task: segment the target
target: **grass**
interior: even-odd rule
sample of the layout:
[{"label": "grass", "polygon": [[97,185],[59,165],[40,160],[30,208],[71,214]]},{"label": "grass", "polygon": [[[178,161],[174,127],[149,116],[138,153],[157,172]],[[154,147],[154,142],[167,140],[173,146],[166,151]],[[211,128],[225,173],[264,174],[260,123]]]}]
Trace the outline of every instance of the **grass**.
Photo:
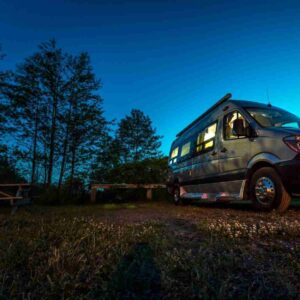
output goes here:
[{"label": "grass", "polygon": [[216,206],[210,205],[177,207],[167,204],[128,204],[118,205],[77,206],[55,207],[32,207],[29,211],[21,210],[11,217],[7,210],[0,211],[0,299],[18,298],[27,299],[55,299],[59,298],[78,299],[286,299],[298,299],[300,290],[300,224],[298,220],[300,213],[298,208],[292,209],[282,216],[272,212],[268,214],[254,212],[248,205]]},{"label": "grass", "polygon": [[116,204],[112,203],[110,203],[102,205],[102,208],[105,209],[120,209],[124,208],[131,209],[136,208],[136,205],[135,204],[127,203]]}]

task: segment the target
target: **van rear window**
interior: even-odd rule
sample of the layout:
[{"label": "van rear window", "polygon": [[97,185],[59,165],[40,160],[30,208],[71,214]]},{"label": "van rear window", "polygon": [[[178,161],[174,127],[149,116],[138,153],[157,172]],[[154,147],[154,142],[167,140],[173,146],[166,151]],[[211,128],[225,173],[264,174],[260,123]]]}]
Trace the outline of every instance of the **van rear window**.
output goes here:
[{"label": "van rear window", "polygon": [[175,147],[177,148],[174,148],[171,152],[169,163],[171,165],[177,162],[178,152],[179,154],[179,147]]},{"label": "van rear window", "polygon": [[171,155],[171,159],[172,159],[178,156],[178,152],[179,148],[177,147],[173,149]]}]

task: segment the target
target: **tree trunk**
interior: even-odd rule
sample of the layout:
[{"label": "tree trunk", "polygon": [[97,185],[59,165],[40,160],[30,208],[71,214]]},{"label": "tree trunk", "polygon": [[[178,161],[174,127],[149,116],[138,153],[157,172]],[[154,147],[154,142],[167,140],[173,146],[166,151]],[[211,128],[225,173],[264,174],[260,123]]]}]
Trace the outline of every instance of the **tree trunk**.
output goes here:
[{"label": "tree trunk", "polygon": [[61,189],[62,183],[63,178],[65,170],[66,158],[68,142],[67,141],[69,133],[68,132],[68,128],[66,134],[64,141],[63,148],[62,160],[61,165],[59,178],[58,185],[58,200],[59,198],[59,194]]},{"label": "tree trunk", "polygon": [[73,194],[73,189],[74,179],[75,169],[76,153],[76,147],[73,143],[72,151],[71,166],[70,183],[70,190],[72,196]]},{"label": "tree trunk", "polygon": [[34,134],[33,141],[33,149],[32,166],[31,183],[32,184],[36,183],[35,182],[36,174],[36,167],[37,149],[37,144],[38,126],[38,107],[36,107],[35,118]]},{"label": "tree trunk", "polygon": [[47,173],[48,168],[47,167],[48,163],[47,148],[48,148],[47,145],[46,140],[43,139],[43,151],[44,151],[42,156],[42,160],[43,176],[43,184],[44,188],[46,188],[47,182],[47,175],[48,171]]},{"label": "tree trunk", "polygon": [[47,187],[49,188],[52,182],[53,163],[54,157],[55,140],[56,128],[57,109],[57,100],[58,99],[54,98],[52,116],[51,132],[50,141],[50,146],[49,159],[48,174]]},{"label": "tree trunk", "polygon": [[61,166],[59,178],[57,196],[57,197],[59,201],[62,182],[65,170],[66,160],[68,144],[70,124],[72,111],[72,108],[71,103],[70,105],[67,122],[67,127],[63,145],[63,150]]}]

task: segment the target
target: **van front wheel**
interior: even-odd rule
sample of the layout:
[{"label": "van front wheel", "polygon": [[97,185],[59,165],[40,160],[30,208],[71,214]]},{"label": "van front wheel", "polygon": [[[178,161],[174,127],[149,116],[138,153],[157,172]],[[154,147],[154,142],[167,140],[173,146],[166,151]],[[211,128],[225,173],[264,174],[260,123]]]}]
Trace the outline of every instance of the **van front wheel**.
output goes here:
[{"label": "van front wheel", "polygon": [[284,212],[288,207],[291,201],[291,197],[285,188],[283,184],[281,179],[278,174],[273,168],[269,167],[263,167],[255,172],[252,177],[250,187],[251,199],[255,208],[261,210],[270,210],[274,208],[280,212]]}]

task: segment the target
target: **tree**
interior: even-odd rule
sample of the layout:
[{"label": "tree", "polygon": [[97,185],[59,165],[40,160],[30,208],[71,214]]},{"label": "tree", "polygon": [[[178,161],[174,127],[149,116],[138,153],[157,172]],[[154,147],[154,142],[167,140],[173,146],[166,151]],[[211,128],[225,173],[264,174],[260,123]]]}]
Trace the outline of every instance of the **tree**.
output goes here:
[{"label": "tree", "polygon": [[96,153],[99,152],[99,148],[103,142],[107,128],[107,122],[103,116],[102,99],[97,93],[101,85],[94,73],[90,61],[90,56],[86,53],[82,53],[78,56],[74,57],[70,60],[69,65],[72,75],[67,86],[66,92],[67,104],[67,113],[63,119],[64,125],[63,149],[61,166],[60,170],[59,187],[61,186],[67,163],[70,165],[69,174],[69,179],[70,187],[72,188],[75,176],[82,174],[86,177],[91,170],[91,165],[95,158]]},{"label": "tree", "polygon": [[36,180],[36,172],[38,160],[44,160],[44,180],[48,187],[51,185],[54,165],[54,158],[57,153],[57,132],[59,127],[58,120],[58,112],[64,100],[62,92],[65,86],[67,78],[65,67],[67,55],[63,53],[61,49],[57,48],[55,40],[52,40],[39,46],[39,51],[25,59],[23,63],[18,66],[14,76],[15,82],[15,92],[12,94],[11,99],[13,106],[13,116],[19,142],[19,149],[31,162],[31,181],[33,184]]},{"label": "tree", "polygon": [[102,100],[98,93],[101,84],[94,74],[88,53],[82,53],[76,56],[71,55],[58,48],[55,41],[51,40],[40,45],[38,51],[17,67],[14,78],[14,92],[10,98],[13,105],[13,117],[17,135],[19,157],[31,164],[31,182],[38,182],[38,169],[43,169],[44,183],[49,187],[54,182],[58,182],[59,191],[65,178],[72,184],[74,177],[90,172],[91,164],[95,157],[95,153],[98,152],[107,123],[103,116]]},{"label": "tree", "polygon": [[58,112],[60,103],[63,99],[62,91],[63,91],[66,83],[65,78],[65,66],[66,56],[61,49],[57,48],[55,40],[51,40],[51,41],[41,44],[39,48],[38,59],[39,62],[38,67],[38,72],[40,76],[40,82],[43,87],[43,92],[47,97],[49,102],[50,112],[50,120],[49,133],[50,131],[49,150],[47,184],[48,188],[51,185],[54,165],[54,159],[56,147],[56,139],[58,123]]},{"label": "tree", "polygon": [[3,183],[11,183],[20,182],[24,181],[24,180],[17,170],[15,164],[15,162],[10,154],[7,146],[0,146],[0,182]]},{"label": "tree", "polygon": [[[0,140],[9,129],[8,122],[9,108],[8,95],[10,94],[11,88],[10,80],[11,78],[11,72],[10,72],[6,70],[1,70],[0,68]],[[1,51],[1,45],[0,47],[0,62],[2,61],[5,56]]]},{"label": "tree", "polygon": [[43,97],[43,91],[40,85],[38,69],[39,58],[37,54],[25,59],[25,62],[19,65],[15,73],[15,92],[12,96],[12,102],[13,108],[12,115],[15,121],[15,128],[20,147],[19,148],[20,154],[24,154],[31,163],[31,183],[36,182],[36,171],[39,143],[42,118],[41,110],[45,100]]},{"label": "tree", "polygon": [[127,116],[120,121],[119,126],[117,130],[117,138],[120,145],[121,158],[123,162],[138,161],[149,158],[159,157],[161,154],[159,150],[161,144],[160,139],[162,137],[156,134],[156,129],[152,127],[151,119],[147,116],[141,111],[137,109],[133,109],[128,117]]},{"label": "tree", "polygon": [[168,157],[159,157],[161,158],[144,159],[146,160],[132,162],[119,165],[114,168],[109,170],[106,180],[104,181],[116,183],[138,183],[142,184],[149,183],[165,183],[167,178],[168,163],[167,165]]},{"label": "tree", "polygon": [[104,183],[105,182],[117,182],[116,179],[111,176],[111,171],[117,169],[120,165],[120,147],[118,139],[115,138],[107,134],[105,134],[97,156],[96,162],[93,165],[92,169],[93,171],[91,175],[91,181],[95,181]]}]

